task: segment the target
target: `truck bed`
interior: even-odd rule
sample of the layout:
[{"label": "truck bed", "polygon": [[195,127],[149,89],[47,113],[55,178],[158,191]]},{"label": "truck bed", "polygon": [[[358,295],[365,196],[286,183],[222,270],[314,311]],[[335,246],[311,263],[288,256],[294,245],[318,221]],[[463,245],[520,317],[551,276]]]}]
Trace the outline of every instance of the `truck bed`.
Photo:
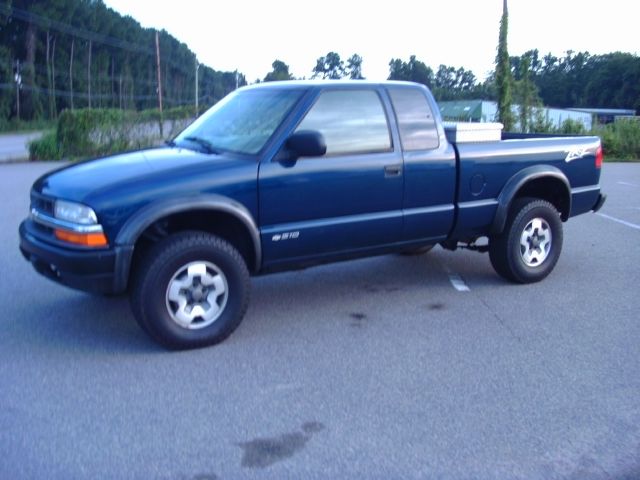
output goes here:
[{"label": "truck bed", "polygon": [[459,177],[457,197],[458,209],[458,216],[452,237],[463,238],[486,234],[488,228],[493,222],[499,203],[499,197],[504,191],[506,184],[518,175],[524,175],[540,169],[561,172],[568,180],[571,193],[571,210],[565,219],[591,210],[599,196],[599,169],[591,168],[583,168],[585,164],[594,165],[600,142],[599,137],[583,136],[557,136],[512,134],[508,133],[503,135],[504,140],[493,142],[471,143],[454,143],[459,169]]}]

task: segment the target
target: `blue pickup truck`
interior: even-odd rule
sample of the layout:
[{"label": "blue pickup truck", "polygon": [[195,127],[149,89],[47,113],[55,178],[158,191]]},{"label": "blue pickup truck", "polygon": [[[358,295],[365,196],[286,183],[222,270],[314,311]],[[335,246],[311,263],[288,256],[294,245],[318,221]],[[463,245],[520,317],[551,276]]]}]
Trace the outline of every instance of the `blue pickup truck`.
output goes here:
[{"label": "blue pickup truck", "polygon": [[38,272],[55,281],[73,288],[109,294],[129,293],[135,319],[150,336],[170,349],[198,348],[222,341],[239,325],[248,305],[251,275],[392,252],[421,252],[437,244],[450,249],[463,247],[486,251],[497,274],[519,284],[540,281],[554,269],[563,244],[562,223],[570,217],[599,209],[604,201],[599,182],[603,153],[598,137],[546,137],[508,138],[477,142],[451,142],[431,92],[422,85],[403,82],[296,82],[266,83],[239,89],[220,101],[166,146],[78,163],[43,176],[32,186],[30,215],[20,226],[20,250]]}]

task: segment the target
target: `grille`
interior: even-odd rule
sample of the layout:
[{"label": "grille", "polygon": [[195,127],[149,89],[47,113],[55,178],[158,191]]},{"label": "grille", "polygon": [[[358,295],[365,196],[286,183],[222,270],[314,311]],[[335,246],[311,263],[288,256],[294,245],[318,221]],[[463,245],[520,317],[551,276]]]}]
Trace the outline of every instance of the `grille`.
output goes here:
[{"label": "grille", "polygon": [[31,207],[35,209],[40,212],[53,217],[54,215],[54,200],[46,197],[40,194],[32,192],[31,197]]}]

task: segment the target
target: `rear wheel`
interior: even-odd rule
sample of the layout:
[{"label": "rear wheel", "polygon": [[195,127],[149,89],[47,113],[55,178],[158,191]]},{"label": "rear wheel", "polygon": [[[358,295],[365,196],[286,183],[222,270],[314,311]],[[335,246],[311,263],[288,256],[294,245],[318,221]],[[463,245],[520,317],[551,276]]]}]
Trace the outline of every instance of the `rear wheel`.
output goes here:
[{"label": "rear wheel", "polygon": [[510,211],[504,231],[499,235],[490,238],[489,254],[492,265],[498,274],[511,281],[519,283],[530,283],[542,280],[553,270],[560,256],[563,240],[562,224],[559,213],[553,205],[547,201],[531,198],[522,198],[515,201]]},{"label": "rear wheel", "polygon": [[168,237],[152,247],[147,253],[134,277],[131,298],[131,306],[137,322],[154,339],[168,348],[175,349],[197,348],[221,342],[233,332],[242,319],[248,305],[249,291],[249,274],[244,260],[234,247],[221,238],[203,232],[183,232]]}]

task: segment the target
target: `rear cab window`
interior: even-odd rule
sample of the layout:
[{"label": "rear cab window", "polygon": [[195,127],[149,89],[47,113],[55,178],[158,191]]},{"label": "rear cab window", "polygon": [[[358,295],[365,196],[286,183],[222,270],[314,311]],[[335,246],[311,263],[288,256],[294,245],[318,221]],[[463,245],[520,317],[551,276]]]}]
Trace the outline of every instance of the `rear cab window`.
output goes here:
[{"label": "rear cab window", "polygon": [[435,119],[426,97],[418,88],[396,87],[390,87],[388,90],[397,119],[402,146],[404,151],[430,150],[439,147],[439,137]]}]

